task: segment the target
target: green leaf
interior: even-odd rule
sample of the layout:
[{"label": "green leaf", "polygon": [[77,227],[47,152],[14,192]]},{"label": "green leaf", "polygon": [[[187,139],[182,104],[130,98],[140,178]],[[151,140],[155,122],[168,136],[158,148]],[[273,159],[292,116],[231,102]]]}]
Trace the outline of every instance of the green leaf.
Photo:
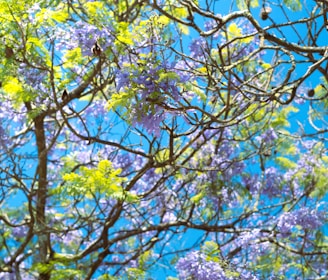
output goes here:
[{"label": "green leaf", "polygon": [[117,280],[117,277],[111,276],[112,275],[105,273],[107,274],[100,275],[102,276],[97,277],[97,280]]},{"label": "green leaf", "polygon": [[200,99],[204,102],[206,101],[207,97],[205,93],[198,87],[194,85],[188,84],[184,85],[184,86],[186,90],[194,92],[195,94],[199,96]]},{"label": "green leaf", "polygon": [[71,68],[75,66],[76,66],[77,63],[81,63],[82,61],[82,52],[80,47],[78,47],[71,50],[67,50],[64,56],[63,55],[63,59],[65,62],[64,67],[67,68]]},{"label": "green leaf", "polygon": [[146,263],[149,262],[152,256],[152,252],[153,251],[149,250],[147,251],[146,251],[140,256],[139,261],[139,267],[144,270],[145,268],[146,270]]},{"label": "green leaf", "polygon": [[130,35],[127,31],[117,36],[117,40],[122,43],[124,43],[128,45],[133,45],[133,41],[131,37],[131,33]]},{"label": "green leaf", "polygon": [[61,23],[65,22],[68,18],[69,16],[67,12],[66,13],[66,9],[59,9],[61,10],[53,11],[50,16],[53,21],[55,21],[59,23]]},{"label": "green leaf", "polygon": [[35,97],[35,94],[32,93],[27,90],[25,90],[24,85],[15,77],[7,77],[3,82],[2,88],[4,92],[5,92],[14,100],[14,104],[15,108],[17,108],[24,102],[32,101]]},{"label": "green leaf", "polygon": [[23,93],[23,87],[19,80],[15,77],[8,77],[4,82],[2,87],[4,91],[13,97],[14,97]]},{"label": "green leaf", "polygon": [[117,38],[117,42],[122,43],[129,45],[133,45],[133,37],[134,37],[129,30],[129,23],[124,22],[120,22],[118,26],[118,34],[116,38]]},{"label": "green leaf", "polygon": [[167,81],[165,80],[179,80],[180,78],[178,74],[174,72],[165,72],[163,71],[159,73],[159,77],[158,81],[159,83],[163,81],[163,80]]},{"label": "green leaf", "polygon": [[254,8],[259,6],[259,4],[258,0],[251,0],[251,7]]},{"label": "green leaf", "polygon": [[284,4],[290,9],[295,12],[295,11],[299,11],[302,10],[302,5],[300,1],[301,0],[284,0]]},{"label": "green leaf", "polygon": [[57,268],[52,271],[51,278],[53,280],[71,279],[81,279],[82,275],[82,271],[74,269],[63,269]]},{"label": "green leaf", "polygon": [[145,271],[141,270],[143,269],[135,268],[129,268],[127,269],[128,279],[131,280],[129,279],[134,280],[141,280],[145,279],[145,275],[146,275]]},{"label": "green leaf", "polygon": [[188,16],[188,11],[186,7],[177,7],[172,10],[174,11],[172,11],[175,16],[179,18],[183,18]]},{"label": "green leaf", "polygon": [[189,34],[189,30],[188,26],[178,23],[177,25],[179,29],[182,33],[182,34],[187,35]]},{"label": "green leaf", "polygon": [[292,145],[291,145],[286,149],[285,148],[284,153],[288,155],[296,155],[298,152],[298,150],[296,146]]},{"label": "green leaf", "polygon": [[94,1],[96,2],[87,2],[85,5],[86,10],[87,10],[91,17],[93,14],[93,16],[96,15],[97,12],[103,10],[104,8],[104,3],[99,1]]},{"label": "green leaf", "polygon": [[51,264],[45,264],[37,263],[33,265],[32,264],[31,271],[35,271],[39,273],[48,273],[53,270],[53,266],[55,265]]},{"label": "green leaf", "polygon": [[240,10],[246,10],[248,5],[248,3],[250,7],[254,8],[259,6],[258,0],[237,0],[237,8]]},{"label": "green leaf", "polygon": [[297,166],[297,164],[293,161],[285,157],[277,157],[276,160],[278,164],[279,165],[284,168],[286,169],[290,169],[298,167]]},{"label": "green leaf", "polygon": [[106,107],[107,110],[114,110],[125,107],[129,106],[130,100],[135,94],[136,93],[131,90],[127,90],[126,92],[121,92],[112,94],[111,99],[107,102]]},{"label": "green leaf", "polygon": [[206,241],[204,245],[202,246],[202,250],[208,257],[212,258],[217,256],[220,251],[219,246],[216,242],[212,241]]},{"label": "green leaf", "polygon": [[[315,178],[315,188],[311,193],[311,197],[315,197],[320,199],[324,197],[328,192],[328,188],[327,181],[326,177],[328,172],[328,168],[324,166],[323,167],[323,163],[322,166],[317,168],[314,170]],[[310,180],[312,181],[312,177]]]},{"label": "green leaf", "polygon": [[300,110],[299,109],[293,106],[285,106],[279,111],[274,113],[273,115],[274,117],[271,123],[271,126],[274,128],[279,127],[289,127],[290,125],[289,121],[288,121],[290,113],[296,113]]},{"label": "green leaf", "polygon": [[57,23],[61,23],[66,22],[69,16],[68,12],[63,3],[61,3],[54,9],[46,8],[42,8],[35,16],[36,20],[40,23],[43,24],[47,21],[50,25],[54,25],[57,21]]},{"label": "green leaf", "polygon": [[201,191],[201,192],[191,198],[191,202],[196,203],[194,204],[199,204],[199,203],[203,197],[204,198],[206,196],[205,192]]},{"label": "green leaf", "polygon": [[64,186],[59,186],[55,193],[62,193],[74,196],[80,195],[84,194],[85,198],[92,198],[95,193],[107,195],[115,199],[121,200],[125,199],[130,202],[138,202],[138,196],[130,192],[124,190],[121,185],[127,178],[119,177],[122,169],[113,169],[110,161],[106,160],[101,160],[96,168],[81,167],[79,174],[75,173],[67,173],[62,176],[65,182]]},{"label": "green leaf", "polygon": [[165,149],[158,151],[158,153],[156,153],[155,157],[156,161],[160,162],[159,163],[167,161],[169,159],[170,151],[169,149]]},{"label": "green leaf", "polygon": [[280,269],[282,265],[282,259],[278,256],[274,263],[273,268],[276,273],[279,272]]}]

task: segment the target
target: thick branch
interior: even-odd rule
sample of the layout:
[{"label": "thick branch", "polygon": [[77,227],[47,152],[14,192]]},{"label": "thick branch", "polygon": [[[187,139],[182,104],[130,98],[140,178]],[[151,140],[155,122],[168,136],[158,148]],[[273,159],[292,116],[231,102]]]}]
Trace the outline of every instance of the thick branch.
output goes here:
[{"label": "thick branch", "polygon": [[[38,167],[37,171],[38,175],[38,187],[37,192],[36,213],[36,217],[37,227],[39,234],[39,259],[41,263],[45,263],[47,261],[48,243],[49,245],[48,238],[46,231],[46,219],[45,212],[47,192],[47,155],[45,134],[44,127],[44,120],[42,116],[37,116],[34,120],[35,130],[35,134],[37,146],[38,154]],[[40,280],[45,280],[50,279],[50,275],[47,273],[41,273],[39,277]]]}]

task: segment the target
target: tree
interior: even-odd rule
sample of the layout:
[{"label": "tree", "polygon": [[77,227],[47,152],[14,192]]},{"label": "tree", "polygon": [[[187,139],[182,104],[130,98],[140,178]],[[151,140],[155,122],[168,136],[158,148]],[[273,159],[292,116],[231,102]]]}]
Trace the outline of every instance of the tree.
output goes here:
[{"label": "tree", "polygon": [[2,279],[157,279],[251,279],[324,279],[327,275],[327,182],[328,161],[326,136],[328,81],[327,21],[328,1],[259,1],[255,0],[221,1],[148,1],[138,0],[88,1],[82,0],[52,1],[0,0],[1,19],[0,118],[0,204],[0,274]]}]

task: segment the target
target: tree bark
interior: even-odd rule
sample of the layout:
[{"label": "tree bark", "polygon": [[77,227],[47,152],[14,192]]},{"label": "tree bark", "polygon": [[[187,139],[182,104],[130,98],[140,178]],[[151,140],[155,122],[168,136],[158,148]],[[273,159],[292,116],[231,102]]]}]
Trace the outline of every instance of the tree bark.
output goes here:
[{"label": "tree bark", "polygon": [[[39,260],[41,264],[47,263],[48,244],[49,244],[48,236],[46,226],[46,220],[45,209],[47,194],[47,157],[46,140],[44,128],[44,116],[37,116],[34,120],[36,141],[37,145],[38,155],[38,167],[37,171],[38,177],[38,183],[36,203],[36,219],[38,234],[39,256]],[[44,272],[39,274],[39,280],[46,280],[50,279],[50,272]]]}]

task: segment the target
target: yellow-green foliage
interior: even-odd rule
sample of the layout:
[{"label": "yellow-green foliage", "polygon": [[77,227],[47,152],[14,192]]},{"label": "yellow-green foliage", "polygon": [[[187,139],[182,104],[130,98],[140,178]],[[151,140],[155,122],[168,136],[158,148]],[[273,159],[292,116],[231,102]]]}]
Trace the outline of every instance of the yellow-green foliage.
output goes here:
[{"label": "yellow-green foliage", "polygon": [[60,3],[62,4],[58,5],[56,9],[52,10],[48,8],[46,9],[44,8],[40,10],[41,11],[36,14],[36,18],[37,22],[42,23],[47,22],[51,25],[55,25],[57,23],[62,23],[66,21],[69,15],[68,14],[67,9],[64,8],[64,4]]},{"label": "yellow-green foliage", "polygon": [[294,161],[289,159],[290,158],[284,157],[277,157],[276,160],[277,164],[282,167],[286,169],[292,168],[296,168],[297,166],[297,165]]},{"label": "yellow-green foliage", "polygon": [[37,96],[29,90],[27,86],[22,83],[15,77],[9,77],[11,76],[4,78],[2,88],[4,92],[8,95],[13,102],[13,103],[16,109],[17,108],[21,106],[23,102],[33,101],[33,99]]},{"label": "yellow-green foliage", "polygon": [[85,3],[85,6],[84,6],[89,14],[91,15],[95,15],[96,14],[100,11],[104,9],[104,5],[105,6],[103,1],[97,1],[93,2],[89,2]]},{"label": "yellow-green foliage", "polygon": [[302,5],[300,1],[301,0],[285,0],[283,1],[286,6],[293,11],[298,11],[302,10]]},{"label": "yellow-green foliage", "polygon": [[122,177],[118,177],[122,170],[112,168],[112,163],[107,160],[101,160],[96,168],[92,168],[82,167],[79,169],[79,173],[66,173],[63,177],[65,184],[60,188],[69,195],[76,196],[83,195],[87,198],[91,198],[95,195],[100,194],[112,197],[113,198],[121,200],[126,200],[130,202],[137,202],[138,196],[124,190],[121,184],[127,179]]},{"label": "yellow-green foliage", "polygon": [[291,113],[295,113],[299,111],[296,107],[290,106],[284,106],[278,111],[273,114],[274,117],[271,123],[272,126],[275,127],[289,127],[290,125],[289,120],[288,122],[289,117],[288,117]]},{"label": "yellow-green foliage", "polygon": [[[242,32],[242,28],[238,27],[239,26],[235,23],[233,23],[228,26],[228,28],[227,32],[228,38],[226,39],[231,40],[239,38],[241,38],[244,36]],[[253,37],[249,37],[241,39],[240,39],[240,43],[249,43],[253,41]],[[225,35],[223,32],[223,36]]]},{"label": "yellow-green foliage", "polygon": [[258,0],[237,0],[237,5],[238,9],[243,10],[247,9],[248,7],[249,6],[253,8],[258,7],[259,5],[259,4]]}]

